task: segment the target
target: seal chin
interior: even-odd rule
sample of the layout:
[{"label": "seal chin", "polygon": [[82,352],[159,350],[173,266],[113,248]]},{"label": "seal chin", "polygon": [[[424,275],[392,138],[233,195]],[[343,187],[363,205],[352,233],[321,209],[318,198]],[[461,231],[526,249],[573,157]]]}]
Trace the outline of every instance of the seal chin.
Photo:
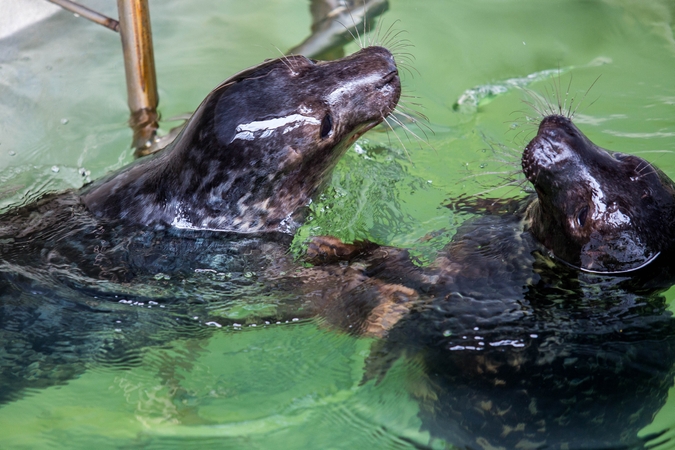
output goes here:
[{"label": "seal chin", "polygon": [[580,254],[580,264],[579,269],[590,273],[620,274],[635,271],[645,267],[657,258],[661,252],[651,250],[641,237],[631,230],[627,230],[611,238],[598,232],[593,233],[588,241],[582,248]]}]

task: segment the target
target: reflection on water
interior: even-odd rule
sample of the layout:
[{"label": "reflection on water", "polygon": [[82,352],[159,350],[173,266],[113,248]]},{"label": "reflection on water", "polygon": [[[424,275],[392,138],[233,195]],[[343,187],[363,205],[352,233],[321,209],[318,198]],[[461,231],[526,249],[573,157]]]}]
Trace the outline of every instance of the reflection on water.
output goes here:
[{"label": "reflection on water", "polygon": [[[56,448],[129,447],[164,448],[445,448],[548,448],[672,446],[675,404],[672,393],[674,357],[671,269],[634,279],[579,275],[538,256],[506,278],[472,278],[468,272],[452,290],[440,287],[382,340],[363,338],[330,328],[331,318],[311,318],[301,303],[307,292],[285,281],[277,264],[297,267],[284,239],[264,247],[202,235],[138,234],[127,236],[101,235],[95,224],[84,223],[79,229],[61,229],[73,239],[55,242],[49,234],[31,246],[17,247],[3,239],[4,257],[0,313],[0,432],[7,447]],[[465,179],[464,167],[479,174],[493,169],[483,137],[518,148],[530,129],[516,138],[505,132],[523,107],[517,90],[498,90],[465,111],[452,109],[464,92],[566,67],[582,92],[601,74],[583,108],[585,130],[600,145],[627,152],[672,151],[672,87],[666,83],[674,69],[670,2],[525,3],[516,1],[440,2],[390,2],[385,23],[401,19],[421,74],[407,80],[409,92],[423,104],[437,134],[429,137],[434,151],[371,132],[367,138],[377,143],[347,155],[293,247],[312,234],[328,234],[406,247],[426,261],[451,238],[464,218],[440,207],[445,199],[485,189]],[[0,57],[0,152],[4,205],[21,200],[24,193],[79,186],[90,169],[93,179],[129,160],[126,114],[122,72],[116,72],[117,36],[93,35],[87,24],[57,15],[19,41],[5,41]],[[169,117],[194,109],[209,88],[235,71],[279,54],[269,43],[286,50],[301,42],[311,25],[306,3],[274,2],[259,8],[240,2],[204,2],[201,9],[173,0],[152,8],[164,116]],[[671,177],[675,171],[670,152],[648,153]],[[121,245],[109,260],[99,250],[115,242]],[[50,241],[65,258],[39,252]],[[535,80],[528,86],[542,92],[546,83]],[[38,256],[52,263],[34,267]]]}]

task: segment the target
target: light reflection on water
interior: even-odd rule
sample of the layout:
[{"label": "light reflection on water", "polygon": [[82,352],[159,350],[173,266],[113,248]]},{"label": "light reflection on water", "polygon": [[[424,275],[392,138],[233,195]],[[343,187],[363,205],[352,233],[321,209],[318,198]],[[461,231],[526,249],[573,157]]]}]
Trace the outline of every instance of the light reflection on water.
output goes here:
[{"label": "light reflection on water", "polygon": [[[88,296],[41,304],[41,292],[14,301],[33,304],[35,315],[56,317],[58,309],[83,309],[69,319],[96,316],[90,331],[60,323],[68,332],[43,336],[65,360],[47,361],[17,338],[2,347],[21,361],[35,357],[26,377],[51,376],[58,381],[27,388],[17,400],[0,407],[0,433],[9,447],[91,447],[206,448],[210,447],[403,448],[429,443],[431,425],[423,423],[440,391],[449,405],[453,389],[435,390],[425,373],[424,355],[404,347],[412,357],[398,359],[382,379],[369,357],[373,341],[328,330],[320,319],[249,327],[246,318],[266,314],[280,299],[244,277],[234,286],[217,274],[197,273],[182,280],[149,277],[142,290],[143,306],[108,298],[94,304]],[[598,145],[647,157],[675,177],[675,156],[655,151],[674,150],[671,79],[675,63],[669,3],[597,2],[591,5],[558,0],[545,5],[497,1],[460,4],[438,1],[421,3],[392,2],[386,21],[400,20],[414,46],[418,76],[405,78],[409,93],[419,96],[436,134],[429,137],[433,151],[404,140],[409,158],[396,139],[370,132],[365,153],[349,153],[301,234],[334,234],[348,240],[368,238],[380,243],[409,247],[424,261],[450,239],[462,217],[440,207],[448,198],[484,189],[468,175],[494,170],[496,163],[489,152],[481,153],[494,140],[519,149],[533,131],[522,125],[509,132],[509,125],[528,112],[518,89],[501,90],[469,111],[452,109],[465,92],[568,67],[575,87],[583,92],[599,75],[603,75],[581,107],[583,129]],[[61,14],[3,46],[0,57],[0,155],[3,207],[25,195],[77,186],[86,181],[79,169],[90,171],[92,179],[131,160],[127,114],[117,35]],[[174,2],[152,5],[162,113],[165,118],[193,110],[209,90],[228,75],[278,53],[270,44],[286,49],[302,41],[310,24],[305,2],[262,3],[258,9],[238,2]],[[665,404],[642,435],[666,434],[653,440],[667,448],[672,444],[675,397],[671,388]],[[182,298],[190,307],[159,303],[171,295]],[[530,87],[544,91],[551,83],[537,79]],[[672,306],[675,294],[671,289],[664,299]],[[608,64],[588,65],[599,57]],[[402,350],[393,343],[389,353]]]}]

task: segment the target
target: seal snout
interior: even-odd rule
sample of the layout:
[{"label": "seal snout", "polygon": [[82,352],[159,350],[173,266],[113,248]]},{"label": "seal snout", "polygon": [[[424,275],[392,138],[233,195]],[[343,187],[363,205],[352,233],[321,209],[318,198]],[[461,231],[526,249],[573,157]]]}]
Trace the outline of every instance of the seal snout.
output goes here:
[{"label": "seal snout", "polygon": [[539,133],[549,128],[568,127],[572,126],[572,122],[568,117],[560,115],[550,115],[543,118],[540,123],[539,128]]},{"label": "seal snout", "polygon": [[533,163],[532,151],[531,147],[532,145],[532,141],[526,148],[522,156],[521,163],[523,172],[528,181],[532,182],[533,184],[538,174],[538,170]]},{"label": "seal snout", "polygon": [[542,169],[549,167],[554,163],[557,153],[551,140],[545,134],[541,132],[530,141],[523,152],[521,162],[523,173],[530,182],[534,184]]},{"label": "seal snout", "polygon": [[550,115],[543,118],[539,125],[537,134],[528,144],[525,149],[521,160],[523,172],[528,180],[534,184],[541,171],[550,169],[568,159],[574,154],[573,150],[575,138],[579,132],[568,117],[560,115]]}]

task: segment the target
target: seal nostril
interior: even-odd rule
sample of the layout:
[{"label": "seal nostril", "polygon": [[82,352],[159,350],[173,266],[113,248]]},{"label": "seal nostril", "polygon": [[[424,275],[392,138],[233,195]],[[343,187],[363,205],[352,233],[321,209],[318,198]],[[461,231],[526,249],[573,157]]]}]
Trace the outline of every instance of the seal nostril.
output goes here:
[{"label": "seal nostril", "polygon": [[382,82],[379,87],[383,87],[393,82],[398,76],[398,72],[399,71],[395,70],[383,77]]}]

